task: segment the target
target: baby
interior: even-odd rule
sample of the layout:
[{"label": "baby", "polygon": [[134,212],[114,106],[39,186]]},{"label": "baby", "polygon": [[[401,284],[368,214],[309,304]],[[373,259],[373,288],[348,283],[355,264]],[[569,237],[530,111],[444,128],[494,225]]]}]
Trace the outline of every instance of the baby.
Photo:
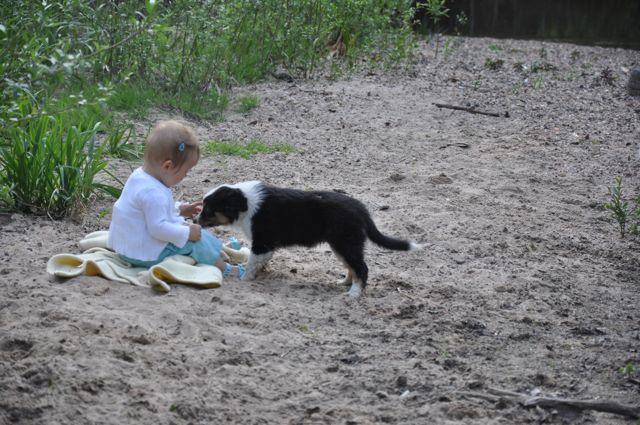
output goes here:
[{"label": "baby", "polygon": [[171,188],[181,182],[198,161],[200,155],[199,144],[193,132],[187,126],[175,121],[160,121],[150,133],[145,146],[143,166],[135,170],[128,179],[119,198],[114,205],[112,213],[112,220],[109,228],[108,247],[114,250],[121,258],[134,266],[143,267],[150,267],[173,255],[183,255],[191,257],[199,263],[214,265],[221,270],[225,277],[230,276],[243,277],[245,268],[241,265],[234,266],[225,261],[227,257],[222,251],[222,242],[196,224],[185,225],[185,218],[191,218],[197,215],[202,208],[202,201],[178,204],[174,202]]}]

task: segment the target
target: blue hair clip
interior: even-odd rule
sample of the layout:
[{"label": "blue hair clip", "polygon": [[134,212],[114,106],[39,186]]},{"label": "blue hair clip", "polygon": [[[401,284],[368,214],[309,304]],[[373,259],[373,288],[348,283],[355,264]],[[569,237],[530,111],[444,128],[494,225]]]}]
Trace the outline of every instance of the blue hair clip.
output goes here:
[{"label": "blue hair clip", "polygon": [[182,152],[185,150],[185,143],[183,142],[178,145],[178,149],[181,153]]}]

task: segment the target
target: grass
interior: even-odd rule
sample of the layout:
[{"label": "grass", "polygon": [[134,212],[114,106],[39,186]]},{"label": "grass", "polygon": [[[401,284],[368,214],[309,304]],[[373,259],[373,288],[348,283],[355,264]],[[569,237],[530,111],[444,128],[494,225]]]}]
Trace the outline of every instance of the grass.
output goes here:
[{"label": "grass", "polygon": [[533,81],[533,88],[537,90],[542,88],[544,84],[544,77],[541,75],[537,75]]},{"label": "grass", "polygon": [[257,108],[259,104],[259,101],[257,96],[242,96],[239,100],[239,107],[240,111],[244,113],[248,112],[253,109]]},{"label": "grass", "polygon": [[504,64],[504,60],[500,59],[490,58],[486,58],[484,64],[485,68],[492,70],[498,70],[502,68]]},{"label": "grass", "polygon": [[141,85],[133,84],[119,84],[114,90],[107,103],[114,111],[125,112],[132,118],[139,118],[145,116],[149,108],[156,102],[157,96],[155,90]]},{"label": "grass", "polygon": [[117,158],[121,158],[127,160],[133,160],[142,158],[143,154],[143,145],[135,143],[135,126],[131,124],[124,124],[114,125],[102,142],[104,146],[104,151],[106,155]]},{"label": "grass", "polygon": [[237,156],[248,159],[257,154],[283,153],[288,154],[298,152],[293,146],[284,143],[272,144],[267,144],[260,142],[253,138],[249,143],[245,144],[238,142],[210,141],[205,146],[204,151],[208,154],[213,154]]},{"label": "grass", "polygon": [[179,110],[188,117],[204,120],[220,120],[222,117],[222,113],[227,107],[229,103],[229,99],[226,94],[222,94],[212,90],[204,94],[187,90],[184,90],[174,95],[163,93],[158,103],[172,107]]},{"label": "grass", "polygon": [[148,115],[149,108],[161,106],[177,109],[187,116],[205,120],[215,120],[220,119],[222,113],[228,105],[229,101],[228,95],[213,89],[205,93],[194,92],[187,90],[183,90],[174,94],[142,84],[128,83],[117,85],[107,103],[113,110],[126,113],[133,118],[140,118]]}]

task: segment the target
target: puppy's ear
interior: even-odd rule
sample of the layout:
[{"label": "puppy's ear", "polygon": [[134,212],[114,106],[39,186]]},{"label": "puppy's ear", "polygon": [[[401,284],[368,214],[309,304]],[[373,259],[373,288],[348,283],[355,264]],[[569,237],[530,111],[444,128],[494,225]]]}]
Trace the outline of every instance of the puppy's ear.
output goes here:
[{"label": "puppy's ear", "polygon": [[239,212],[244,212],[248,210],[248,205],[247,200],[244,194],[240,189],[227,187],[222,187],[217,191],[220,197],[220,201],[223,206],[225,210],[233,210]]},{"label": "puppy's ear", "polygon": [[247,202],[247,198],[244,194],[240,189],[236,189],[228,188],[232,192],[229,193],[228,202],[230,207],[239,212],[244,212],[248,210],[249,206]]}]

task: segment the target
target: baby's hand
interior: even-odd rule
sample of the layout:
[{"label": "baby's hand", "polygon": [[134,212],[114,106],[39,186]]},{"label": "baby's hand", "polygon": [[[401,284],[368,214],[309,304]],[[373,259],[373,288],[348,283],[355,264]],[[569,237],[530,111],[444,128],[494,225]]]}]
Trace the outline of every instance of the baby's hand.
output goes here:
[{"label": "baby's hand", "polygon": [[203,202],[201,201],[190,203],[185,203],[180,205],[180,215],[187,218],[192,218],[201,212]]},{"label": "baby's hand", "polygon": [[201,239],[201,226],[197,224],[189,224],[189,236],[188,240],[193,241],[197,241]]}]

